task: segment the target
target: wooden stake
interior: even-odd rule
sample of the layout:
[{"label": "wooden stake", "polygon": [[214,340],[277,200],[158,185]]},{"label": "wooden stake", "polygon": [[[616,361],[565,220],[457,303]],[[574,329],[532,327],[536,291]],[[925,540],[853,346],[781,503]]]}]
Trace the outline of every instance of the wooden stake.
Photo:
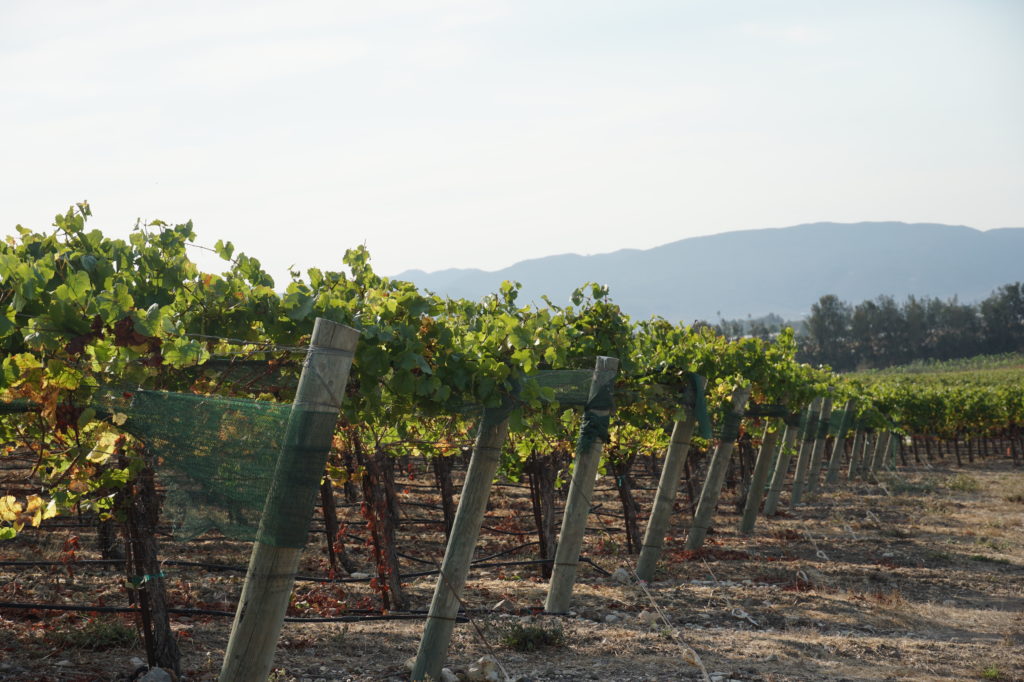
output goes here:
[{"label": "wooden stake", "polygon": [[[586,521],[589,514],[595,478],[604,443],[599,437],[584,446],[577,448],[572,477],[564,514],[545,606],[545,610],[550,613],[564,613],[568,610],[585,532]],[[619,361],[615,358],[601,356],[597,358],[588,401],[597,398],[601,391],[610,390],[606,383],[608,374],[617,372]],[[607,418],[610,414],[610,409],[588,409],[596,418]],[[584,444],[582,431],[580,443]]]},{"label": "wooden stake", "polygon": [[[698,550],[702,545],[714,514],[738,433],[724,433],[709,464],[704,484],[692,524],[685,543],[685,550]],[[735,389],[732,394],[731,415],[732,419],[741,419],[751,391],[750,386]]]},{"label": "wooden stake", "polygon": [[889,445],[889,440],[891,437],[891,433],[886,432],[878,434],[870,467],[870,473],[876,473],[880,469]]},{"label": "wooden stake", "polygon": [[770,424],[765,429],[761,446],[751,478],[744,510],[740,525],[740,532],[744,534],[750,534],[754,528],[761,501],[765,494],[764,490],[779,434],[778,430],[770,430]]},{"label": "wooden stake", "polygon": [[797,438],[799,430],[798,426],[792,425],[787,425],[785,430],[771,483],[764,504],[764,516],[770,517],[775,515],[779,498],[789,467],[792,456],[793,448]]},{"label": "wooden stake", "polygon": [[847,479],[851,480],[860,475],[860,470],[862,459],[862,452],[864,448],[864,441],[866,434],[860,427],[855,432],[847,475]]},{"label": "wooden stake", "polygon": [[807,424],[802,436],[801,445],[798,455],[796,468],[793,479],[790,503],[791,508],[799,504],[802,498],[803,488],[813,449],[819,427],[819,419],[823,398],[815,397],[808,408],[810,412]]},{"label": "wooden stake", "polygon": [[502,407],[485,409],[474,446],[448,543],[410,680],[440,680],[443,663],[449,646],[465,583],[468,575],[494,476],[499,465],[502,447],[507,437],[510,399]]},{"label": "wooden stake", "polygon": [[[671,439],[666,452],[658,488],[651,513],[645,533],[636,571],[641,580],[650,581],[653,577],[656,566],[662,553],[665,537],[689,448],[696,421],[696,416],[689,413],[685,419],[674,423]],[[707,379],[703,377],[697,377],[696,391],[705,391]]]},{"label": "wooden stake", "polygon": [[832,397],[825,397],[823,404],[819,422],[819,431],[813,447],[807,481],[805,483],[805,489],[808,495],[814,493],[819,486],[821,469],[823,464],[823,456],[827,441],[832,410]]},{"label": "wooden stake", "polygon": [[286,430],[285,440],[267,499],[226,651],[220,677],[220,682],[250,682],[266,680],[272,666],[274,653],[285,615],[323,472],[339,414],[359,334],[355,329],[317,317]]},{"label": "wooden stake", "polygon": [[826,484],[834,484],[838,482],[839,470],[841,459],[844,452],[844,448],[846,440],[846,433],[852,421],[852,414],[857,403],[853,400],[848,400],[843,408],[844,412],[836,435],[832,453],[829,462],[826,478]]}]

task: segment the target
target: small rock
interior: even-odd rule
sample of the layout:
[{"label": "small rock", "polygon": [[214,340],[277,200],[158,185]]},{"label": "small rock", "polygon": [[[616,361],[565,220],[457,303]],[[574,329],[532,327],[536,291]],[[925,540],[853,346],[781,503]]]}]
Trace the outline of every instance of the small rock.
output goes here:
[{"label": "small rock", "polygon": [[349,577],[354,580],[365,580],[371,577],[368,573],[360,572],[354,572],[349,575]]},{"label": "small rock", "polygon": [[947,599],[943,601],[942,602],[942,606],[948,607],[952,607],[956,606],[956,601],[952,599]]},{"label": "small rock", "polygon": [[648,626],[652,626],[657,624],[661,618],[657,612],[653,611],[644,610],[637,616],[637,620],[642,624]]},{"label": "small rock", "polygon": [[604,616],[604,622],[608,624],[614,624],[619,622],[619,617],[614,614],[608,614]]},{"label": "small rock", "polygon": [[459,678],[450,668],[444,667],[441,671],[440,682],[458,682]]},{"label": "small rock", "polygon": [[137,657],[131,657],[128,662],[128,666],[131,671],[134,672],[141,668],[147,668],[148,666],[146,662],[141,659]]},{"label": "small rock", "polygon": [[415,665],[416,660],[416,656],[412,656],[405,660],[404,665],[405,669],[411,672]]},{"label": "small rock", "polygon": [[468,671],[468,679],[472,682],[504,682],[496,660],[493,656],[485,655],[478,660],[477,663],[471,666]]},{"label": "small rock", "polygon": [[519,622],[524,625],[528,625],[535,622],[535,617],[532,615],[524,615],[519,618]]},{"label": "small rock", "polygon": [[623,567],[619,567],[612,573],[611,578],[615,581],[622,584],[631,584],[631,577],[629,572]]},{"label": "small rock", "polygon": [[65,660],[67,659],[56,662],[55,665],[61,667],[69,667],[73,665],[72,661],[68,660]]},{"label": "small rock", "polygon": [[885,552],[880,555],[884,558],[891,558],[895,556],[893,552]]},{"label": "small rock", "polygon": [[165,670],[158,667],[150,669],[144,676],[139,679],[139,682],[173,682],[171,675]]}]

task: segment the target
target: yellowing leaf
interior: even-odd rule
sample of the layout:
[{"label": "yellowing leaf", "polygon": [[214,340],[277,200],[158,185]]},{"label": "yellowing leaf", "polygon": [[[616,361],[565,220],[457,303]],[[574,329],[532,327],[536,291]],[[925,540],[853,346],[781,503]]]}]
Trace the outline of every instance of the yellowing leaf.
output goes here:
[{"label": "yellowing leaf", "polygon": [[93,463],[102,464],[106,462],[114,452],[115,443],[118,437],[114,432],[105,432],[100,437],[92,450],[87,457],[87,460]]},{"label": "yellowing leaf", "polygon": [[128,418],[126,414],[120,413],[114,413],[112,417],[112,422],[118,426],[122,426],[126,422]]},{"label": "yellowing leaf", "polygon": [[15,497],[11,495],[0,497],[0,520],[7,521],[14,521],[23,510],[23,506],[19,503]]}]

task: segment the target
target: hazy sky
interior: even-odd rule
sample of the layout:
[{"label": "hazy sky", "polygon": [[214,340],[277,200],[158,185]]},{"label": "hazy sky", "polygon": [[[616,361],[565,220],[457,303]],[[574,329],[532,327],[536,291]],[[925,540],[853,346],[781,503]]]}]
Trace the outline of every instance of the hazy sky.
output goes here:
[{"label": "hazy sky", "polygon": [[1019,0],[597,1],[454,0],[234,2],[40,1],[0,1],[0,234],[12,233],[15,223],[45,230],[55,213],[84,198],[94,206],[94,225],[111,234],[127,234],[137,218],[195,222],[201,244],[230,239],[280,277],[288,266],[338,268],[345,248],[366,242],[379,272],[454,267],[499,268],[526,258],[566,252],[597,253],[628,247],[645,248],[700,234],[819,221],[904,220],[965,224],[980,228],[1024,225],[1024,3]]}]

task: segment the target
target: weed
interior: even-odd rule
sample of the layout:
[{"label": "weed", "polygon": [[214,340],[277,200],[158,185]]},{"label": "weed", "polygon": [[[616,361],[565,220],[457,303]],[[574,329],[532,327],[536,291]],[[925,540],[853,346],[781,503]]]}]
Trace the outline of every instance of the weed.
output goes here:
[{"label": "weed", "polygon": [[924,558],[928,562],[947,562],[953,560],[953,555],[948,552],[940,550],[927,551]]},{"label": "weed", "polygon": [[981,678],[988,680],[998,680],[1002,679],[1002,673],[997,667],[993,666],[985,667],[981,672]]},{"label": "weed", "polygon": [[868,595],[871,600],[881,606],[896,607],[902,606],[906,604],[906,599],[899,590],[894,589],[887,591],[880,591],[873,592]]},{"label": "weed", "polygon": [[66,648],[100,651],[123,647],[127,648],[135,646],[138,642],[138,634],[135,628],[116,618],[89,618],[82,626],[72,629],[56,631],[51,635],[51,639],[57,644]]},{"label": "weed", "polygon": [[946,479],[943,484],[948,490],[971,493],[980,491],[981,486],[977,479],[967,474],[960,473]]},{"label": "weed", "polygon": [[500,640],[503,645],[518,651],[532,652],[547,646],[554,647],[561,647],[566,645],[565,635],[560,623],[549,626],[533,623],[526,624],[516,621],[505,627]]},{"label": "weed", "polygon": [[978,554],[974,554],[969,556],[968,558],[974,561],[990,563],[1008,564],[1011,563],[1007,560],[1002,558],[992,557],[985,555]]},{"label": "weed", "polygon": [[927,494],[935,492],[937,487],[937,483],[934,479],[928,478],[924,478],[918,481],[911,481],[895,475],[883,477],[892,494]]},{"label": "weed", "polygon": [[1009,544],[992,538],[982,537],[977,540],[976,544],[993,550],[999,552],[1004,552],[1011,548]]}]

